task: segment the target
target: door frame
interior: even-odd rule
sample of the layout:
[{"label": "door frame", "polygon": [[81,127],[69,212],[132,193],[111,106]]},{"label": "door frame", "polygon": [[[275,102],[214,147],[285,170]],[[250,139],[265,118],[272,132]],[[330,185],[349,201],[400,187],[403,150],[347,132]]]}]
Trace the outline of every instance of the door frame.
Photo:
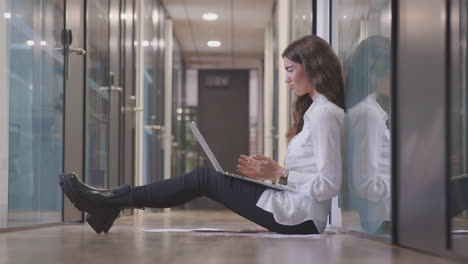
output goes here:
[{"label": "door frame", "polygon": [[[447,254],[449,228],[448,213],[448,146],[449,142],[448,101],[448,93],[450,86],[448,75],[450,71],[449,64],[449,16],[447,0],[410,0],[404,1],[392,0],[392,91],[394,99],[392,103],[392,163],[393,235],[393,242],[402,246],[442,256]],[[431,149],[438,151],[428,151],[427,142],[431,142]]]},{"label": "door frame", "polygon": [[[0,151],[0,227],[6,226],[8,217],[8,191],[9,169],[9,72],[8,67],[0,67],[0,87],[4,87],[0,89],[0,144],[2,147]],[[7,26],[8,26],[8,19],[0,19],[0,37],[5,45],[0,46],[0,58],[4,63],[5,65],[9,65],[9,55],[8,48],[9,34]],[[5,1],[0,1],[0,10],[7,10]]]},{"label": "door frame", "polygon": [[[85,129],[84,125],[85,110],[84,106],[85,72],[84,73],[86,56],[78,56],[70,54],[69,58],[70,62],[70,73],[68,81],[65,76],[64,90],[64,173],[74,172],[82,181],[84,178],[84,159]],[[85,47],[85,0],[79,1],[65,1],[65,28],[71,29],[73,33],[73,41],[71,46],[74,48],[81,48]],[[85,215],[75,208],[68,198],[64,196],[63,209],[63,221],[67,222],[74,221],[83,221]]]},{"label": "door frame", "polygon": [[121,168],[119,165],[121,162],[121,133],[123,133],[121,124],[122,120],[121,109],[123,96],[121,63],[122,47],[121,20],[122,0],[117,1],[110,1],[109,16],[110,37],[109,50],[110,55],[109,59],[110,69],[110,74],[112,73],[111,81],[109,89],[110,89],[109,136],[109,160],[108,183],[108,188],[114,188],[120,185],[121,173]]},{"label": "door frame", "polygon": [[122,167],[122,175],[121,184],[135,184],[136,167],[135,166],[135,136],[136,114],[139,110],[136,104],[136,65],[135,67],[136,50],[134,44],[136,37],[136,23],[135,19],[136,15],[136,5],[135,0],[124,0],[123,11],[125,17],[121,32],[122,40],[122,51],[121,66],[122,78],[121,82],[124,93],[124,105],[122,109],[123,114],[123,118],[122,122],[123,132],[121,135],[122,148],[121,153],[123,156],[120,163]]}]

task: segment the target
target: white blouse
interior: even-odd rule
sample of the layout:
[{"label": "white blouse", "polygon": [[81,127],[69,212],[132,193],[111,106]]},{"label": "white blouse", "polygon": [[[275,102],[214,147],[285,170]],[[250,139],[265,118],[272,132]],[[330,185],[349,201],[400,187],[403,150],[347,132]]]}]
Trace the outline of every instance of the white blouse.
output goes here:
[{"label": "white blouse", "polygon": [[290,170],[288,178],[288,185],[292,187],[294,191],[279,191],[272,189],[266,189],[258,201],[257,206],[272,213],[277,223],[285,225],[296,225],[308,220],[313,220],[319,232],[325,231],[327,217],[331,207],[331,199],[339,193],[342,176],[342,163],[341,150],[342,146],[344,111],[336,105],[328,100],[325,96],[319,95],[306,112],[304,116],[304,125],[302,131],[293,138],[288,146],[284,167]]}]

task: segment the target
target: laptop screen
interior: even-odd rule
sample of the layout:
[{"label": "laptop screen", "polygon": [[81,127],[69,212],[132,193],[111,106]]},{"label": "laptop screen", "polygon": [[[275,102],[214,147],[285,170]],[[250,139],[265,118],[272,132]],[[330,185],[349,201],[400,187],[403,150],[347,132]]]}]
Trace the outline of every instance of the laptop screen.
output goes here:
[{"label": "laptop screen", "polygon": [[224,174],[225,173],[221,166],[215,157],[205,140],[201,134],[195,122],[193,120],[190,125],[191,130],[197,140],[208,157],[215,169],[217,171]]}]

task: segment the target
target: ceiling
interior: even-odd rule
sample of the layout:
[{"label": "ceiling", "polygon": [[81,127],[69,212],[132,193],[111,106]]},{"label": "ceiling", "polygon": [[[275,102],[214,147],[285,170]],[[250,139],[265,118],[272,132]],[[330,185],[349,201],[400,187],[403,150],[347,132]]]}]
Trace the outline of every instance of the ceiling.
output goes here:
[{"label": "ceiling", "polygon": [[[181,47],[187,68],[255,68],[259,66],[263,58],[265,29],[271,18],[274,0],[162,0],[173,22],[176,39]],[[218,17],[217,21],[206,21],[201,17],[205,13],[216,13]],[[206,45],[209,40],[218,40],[223,44],[215,49]]]}]

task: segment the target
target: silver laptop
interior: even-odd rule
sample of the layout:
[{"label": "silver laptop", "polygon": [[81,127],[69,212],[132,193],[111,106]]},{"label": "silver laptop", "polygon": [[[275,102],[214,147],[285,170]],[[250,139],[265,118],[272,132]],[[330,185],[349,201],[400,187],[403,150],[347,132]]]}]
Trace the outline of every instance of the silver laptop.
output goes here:
[{"label": "silver laptop", "polygon": [[293,190],[289,186],[269,183],[264,181],[258,180],[253,179],[248,177],[233,173],[225,172],[219,163],[214,155],[197,127],[196,123],[192,121],[190,125],[191,130],[195,137],[198,141],[205,152],[216,171],[228,176],[247,181],[252,182],[266,186],[275,189],[284,191],[285,190]]}]

